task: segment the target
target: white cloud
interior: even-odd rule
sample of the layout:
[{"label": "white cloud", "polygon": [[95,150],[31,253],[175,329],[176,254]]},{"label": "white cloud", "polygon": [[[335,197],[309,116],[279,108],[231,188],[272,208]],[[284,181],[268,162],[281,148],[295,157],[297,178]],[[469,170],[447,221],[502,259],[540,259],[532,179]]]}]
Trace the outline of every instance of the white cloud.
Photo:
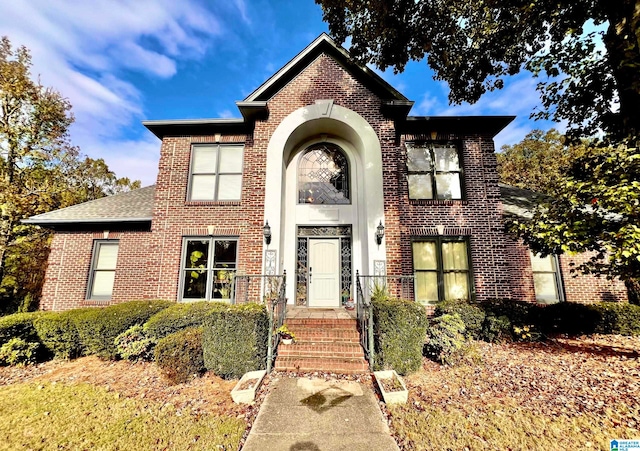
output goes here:
[{"label": "white cloud", "polygon": [[[141,88],[132,84],[128,78],[133,72],[152,79],[173,77],[177,70],[177,63],[181,60],[201,57],[211,43],[211,38],[221,34],[222,27],[214,15],[194,0],[176,2],[172,0],[95,0],[84,2],[68,0],[32,0],[24,1],[3,2],[0,18],[0,34],[9,36],[14,46],[24,45],[31,50],[33,63],[32,74],[39,75],[43,85],[53,87],[72,102],[76,122],[71,130],[73,143],[80,146],[82,152],[94,158],[104,157],[117,175],[143,179],[147,184],[155,179],[159,141],[150,135],[139,141],[130,138],[130,130],[139,127],[144,114],[144,100]],[[150,148],[156,149],[153,157]]]},{"label": "white cloud", "polygon": [[432,95],[430,92],[426,92],[423,96],[421,100],[414,106],[414,110],[412,114],[423,116],[429,115],[433,114],[438,106],[444,104],[437,97]]}]

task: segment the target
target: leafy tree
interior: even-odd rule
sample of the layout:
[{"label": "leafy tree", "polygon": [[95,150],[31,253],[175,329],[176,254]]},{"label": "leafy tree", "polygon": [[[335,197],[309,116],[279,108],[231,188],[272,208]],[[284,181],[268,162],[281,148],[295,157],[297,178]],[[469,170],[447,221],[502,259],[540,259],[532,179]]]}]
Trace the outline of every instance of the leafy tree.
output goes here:
[{"label": "leafy tree", "polygon": [[21,220],[31,216],[117,192],[139,187],[140,183],[117,178],[102,159],[96,160],[81,156],[78,149],[70,144],[68,129],[73,121],[70,102],[57,92],[32,80],[30,75],[31,59],[29,51],[24,47],[13,49],[8,38],[4,36],[0,41],[0,298],[9,299],[36,298],[39,294],[48,252],[49,233],[37,227],[20,224]]},{"label": "leafy tree", "polygon": [[[601,129],[619,138],[640,132],[640,81],[637,75],[640,64],[640,15],[637,0],[586,0],[578,2],[567,0],[480,0],[315,0],[321,5],[331,33],[340,43],[351,37],[350,53],[361,62],[372,63],[383,70],[392,66],[396,72],[402,72],[408,61],[426,59],[437,80],[446,81],[450,88],[449,100],[454,103],[477,101],[485,92],[502,88],[505,77],[516,74],[523,68],[544,79],[539,85],[544,107],[536,116],[567,121],[575,137],[592,134]],[[593,26],[607,27],[605,31],[585,31]],[[600,41],[604,44],[604,52],[597,47]]]},{"label": "leafy tree", "polygon": [[533,130],[519,143],[512,145],[503,145],[501,152],[496,154],[498,162],[498,171],[501,182],[509,185],[531,190],[540,193],[551,194],[576,159],[587,152],[584,145],[568,146],[563,143],[562,135],[554,128],[546,132],[539,130]]}]

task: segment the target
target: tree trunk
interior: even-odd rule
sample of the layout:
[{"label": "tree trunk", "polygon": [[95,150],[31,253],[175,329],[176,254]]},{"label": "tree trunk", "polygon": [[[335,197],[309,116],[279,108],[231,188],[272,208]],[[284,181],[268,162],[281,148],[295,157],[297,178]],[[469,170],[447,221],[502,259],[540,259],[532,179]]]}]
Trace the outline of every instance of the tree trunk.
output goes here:
[{"label": "tree trunk", "polygon": [[640,133],[640,82],[638,75],[638,67],[640,67],[640,32],[639,28],[640,16],[637,12],[640,8],[640,0],[602,0],[604,10],[609,20],[609,26],[603,40],[607,50],[607,57],[613,73],[618,91],[620,105],[619,112],[612,115],[610,123],[606,124],[608,131],[616,138],[637,137]]}]

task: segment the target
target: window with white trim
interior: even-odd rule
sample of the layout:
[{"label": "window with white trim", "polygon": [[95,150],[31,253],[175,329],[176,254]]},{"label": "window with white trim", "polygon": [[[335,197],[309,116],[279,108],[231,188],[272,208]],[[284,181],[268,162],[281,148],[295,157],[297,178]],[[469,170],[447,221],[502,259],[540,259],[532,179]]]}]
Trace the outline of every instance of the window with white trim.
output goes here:
[{"label": "window with white trim", "polygon": [[227,144],[207,144],[192,146],[189,191],[188,199],[192,201],[217,201],[240,200],[241,196],[244,146]]},{"label": "window with white trim", "polygon": [[88,288],[87,293],[87,298],[94,300],[110,300],[112,296],[119,246],[118,241],[110,240],[96,240],[94,243]]},{"label": "window with white trim", "polygon": [[441,300],[460,299],[470,299],[472,285],[468,247],[468,239],[463,238],[428,238],[414,240],[412,244],[413,260],[415,279],[415,295],[416,301],[426,304],[434,303]]},{"label": "window with white trim", "polygon": [[558,259],[556,255],[551,255],[543,257],[530,251],[530,255],[536,301],[543,304],[550,304],[560,302],[564,300],[564,296],[562,288],[561,277],[559,270]]},{"label": "window with white trim", "polygon": [[454,144],[447,143],[439,144],[421,144],[406,142],[409,195],[410,199],[436,199],[441,200],[462,199],[462,172],[458,147]]},{"label": "window with white trim", "polygon": [[237,239],[221,238],[197,237],[197,238],[184,238],[183,262],[181,274],[181,298],[186,301],[203,300],[227,300],[231,298],[232,283],[237,265]]}]

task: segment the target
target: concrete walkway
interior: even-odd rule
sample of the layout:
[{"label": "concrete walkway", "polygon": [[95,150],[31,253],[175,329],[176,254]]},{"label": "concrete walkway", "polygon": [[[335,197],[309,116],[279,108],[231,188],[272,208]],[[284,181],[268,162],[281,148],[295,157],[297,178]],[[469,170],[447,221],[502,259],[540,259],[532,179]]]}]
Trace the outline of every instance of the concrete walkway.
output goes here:
[{"label": "concrete walkway", "polygon": [[390,434],[379,407],[377,399],[370,388],[353,381],[294,378],[283,378],[276,381],[264,401],[242,451],[329,451],[338,450],[361,451],[398,451],[398,447]]}]

